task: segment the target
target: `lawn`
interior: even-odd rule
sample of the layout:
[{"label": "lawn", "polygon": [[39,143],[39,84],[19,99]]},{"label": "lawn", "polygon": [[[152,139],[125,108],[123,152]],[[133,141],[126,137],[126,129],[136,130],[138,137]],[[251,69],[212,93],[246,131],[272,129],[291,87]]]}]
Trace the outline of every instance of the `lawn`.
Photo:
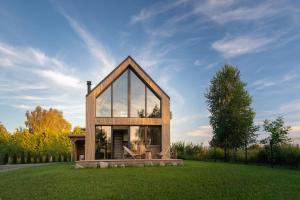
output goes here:
[{"label": "lawn", "polygon": [[274,169],[264,166],[251,166],[236,164],[205,162],[195,161],[185,161],[184,167],[145,167],[136,168],[132,167],[126,168],[88,169],[74,169],[72,164],[59,164],[0,173],[0,200],[15,199],[117,199],[223,199],[300,199],[300,171],[283,169]]}]

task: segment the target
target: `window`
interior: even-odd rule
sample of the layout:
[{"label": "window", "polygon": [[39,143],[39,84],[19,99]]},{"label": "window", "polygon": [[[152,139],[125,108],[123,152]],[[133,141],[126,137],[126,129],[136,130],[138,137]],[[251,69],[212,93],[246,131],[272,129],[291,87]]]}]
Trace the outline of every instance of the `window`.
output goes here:
[{"label": "window", "polygon": [[113,85],[113,117],[128,117],[128,72],[127,70],[113,83],[112,87]]},{"label": "window", "polygon": [[148,87],[147,90],[147,117],[153,118],[157,118],[161,117],[160,100]]},{"label": "window", "polygon": [[96,117],[111,117],[111,87],[108,87],[105,91],[96,98]]},{"label": "window", "polygon": [[95,158],[98,159],[111,159],[112,157],[112,135],[111,126],[96,126],[95,135]]},{"label": "window", "polygon": [[161,145],[161,127],[159,126],[131,126],[130,129],[130,140],[131,148],[132,150],[136,150],[139,144],[140,145],[142,144],[147,145]]},{"label": "window", "polygon": [[[112,86],[108,87],[105,91],[96,98],[96,117],[128,117],[129,115],[128,110],[130,113],[130,117],[136,117],[141,118],[145,117],[154,118],[161,118],[161,111],[160,100],[152,90],[148,88],[142,80],[131,70],[127,69],[119,78],[112,83]],[[130,103],[130,112],[128,107]]]},{"label": "window", "polygon": [[147,129],[147,140],[148,144],[153,145],[161,145],[161,127],[157,126],[148,126]]},{"label": "window", "polygon": [[146,113],[145,112],[145,84],[138,78],[136,74],[131,71],[130,77],[131,81],[130,83],[131,87],[130,90],[131,94],[131,104],[130,108],[131,110],[130,117],[145,117]]}]

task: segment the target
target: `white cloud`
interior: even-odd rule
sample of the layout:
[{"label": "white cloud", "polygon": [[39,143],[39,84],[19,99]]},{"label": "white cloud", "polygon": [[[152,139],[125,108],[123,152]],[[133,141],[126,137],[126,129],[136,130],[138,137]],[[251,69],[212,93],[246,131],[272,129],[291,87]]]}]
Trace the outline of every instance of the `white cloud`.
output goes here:
[{"label": "white cloud", "polygon": [[80,80],[72,76],[67,75],[57,71],[47,70],[40,70],[36,72],[36,73],[43,77],[48,79],[49,80],[53,83],[59,86],[76,88],[80,89],[83,88],[83,84],[81,84]]},{"label": "white cloud", "polygon": [[200,120],[202,118],[207,116],[203,114],[197,114],[193,115],[191,115],[176,117],[175,115],[174,118],[172,121],[172,125],[180,125],[195,121],[196,120]]},{"label": "white cloud", "polygon": [[165,3],[158,3],[151,6],[147,8],[142,9],[137,15],[132,15],[130,23],[132,24],[141,23],[146,21],[152,18],[164,13],[173,9],[181,5],[186,2],[188,1],[184,0],[178,0],[176,1],[168,2],[167,4]]},{"label": "white cloud", "polygon": [[212,46],[213,49],[219,52],[225,57],[230,58],[228,57],[233,57],[241,55],[255,52],[259,51],[264,47],[269,44],[273,41],[273,38],[271,37],[248,36],[237,36],[239,37],[232,38],[228,38],[226,37],[213,43]]},{"label": "white cloud", "polygon": [[27,105],[20,104],[18,105],[12,105],[13,107],[26,110],[32,109],[32,107]]},{"label": "white cloud", "polygon": [[195,130],[188,132],[187,135],[194,137],[206,137],[211,138],[212,136],[212,129],[210,125],[202,125],[204,126],[200,126]]},{"label": "white cloud", "polygon": [[209,0],[204,3],[198,1],[194,7],[194,13],[199,14],[205,15],[211,20],[221,24],[234,21],[246,21],[257,20],[261,19],[265,17],[273,16],[285,8],[285,7],[277,2],[275,3],[270,1],[253,6],[238,6],[238,1],[228,0],[221,1],[215,0]]},{"label": "white cloud", "polygon": [[102,75],[103,77],[109,73],[116,67],[116,63],[114,58],[108,51],[102,43],[94,38],[86,29],[75,20],[64,12],[62,11],[61,10],[62,15],[66,18],[70,25],[73,29],[83,41],[84,42],[86,47],[90,53],[97,61],[101,63],[101,66],[100,64]]},{"label": "white cloud", "polygon": [[290,82],[296,79],[296,78],[300,76],[296,73],[294,72],[292,73],[290,72],[286,74],[281,78],[277,78],[276,80],[271,80],[266,78],[260,79],[255,81],[252,85],[253,86],[258,90],[264,89],[269,87],[281,85],[284,83]]}]

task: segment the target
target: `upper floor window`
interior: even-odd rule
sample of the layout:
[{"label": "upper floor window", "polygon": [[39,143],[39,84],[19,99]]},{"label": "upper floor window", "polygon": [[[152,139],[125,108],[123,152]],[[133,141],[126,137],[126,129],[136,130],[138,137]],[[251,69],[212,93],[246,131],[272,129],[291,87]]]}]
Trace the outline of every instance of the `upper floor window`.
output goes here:
[{"label": "upper floor window", "polygon": [[118,78],[101,94],[96,98],[96,117],[137,117],[141,118],[146,117],[157,118],[161,117],[161,111],[160,100],[158,97],[132,70],[128,69]]},{"label": "upper floor window", "polygon": [[128,117],[128,70],[126,70],[117,80],[113,82],[112,86],[113,94],[113,117]]},{"label": "upper floor window", "polygon": [[99,117],[111,117],[111,86],[110,86],[101,94],[96,98],[96,116]]}]

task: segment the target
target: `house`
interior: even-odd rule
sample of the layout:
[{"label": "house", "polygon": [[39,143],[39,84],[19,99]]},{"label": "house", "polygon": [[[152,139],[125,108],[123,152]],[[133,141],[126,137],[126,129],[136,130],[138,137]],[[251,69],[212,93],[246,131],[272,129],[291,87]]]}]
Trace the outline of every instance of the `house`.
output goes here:
[{"label": "house", "polygon": [[[107,160],[114,159],[118,160],[126,158],[132,158],[136,157],[150,159],[162,159],[166,160],[170,158],[170,120],[171,116],[170,109],[170,98],[148,74],[138,65],[134,59],[129,56],[98,84],[91,90],[91,81],[87,81],[86,109],[86,136],[69,135],[73,142],[73,159],[89,161],[98,160]],[[83,145],[84,147],[84,157],[83,154]]]}]

